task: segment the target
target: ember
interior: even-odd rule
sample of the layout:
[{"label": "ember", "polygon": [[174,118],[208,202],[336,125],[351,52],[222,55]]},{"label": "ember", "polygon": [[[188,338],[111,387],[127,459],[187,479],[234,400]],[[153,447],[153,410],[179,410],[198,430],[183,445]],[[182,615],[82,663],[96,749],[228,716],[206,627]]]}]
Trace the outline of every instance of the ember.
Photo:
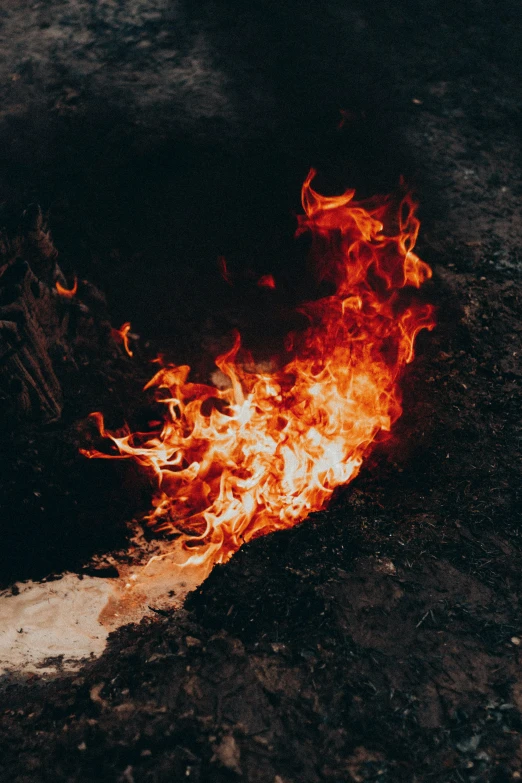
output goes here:
[{"label": "ember", "polygon": [[66,298],[73,298],[77,294],[78,286],[78,282],[76,277],[73,284],[71,290],[65,287],[57,280],[55,284],[57,292],[62,296]]},{"label": "ember", "polygon": [[276,285],[274,279],[272,275],[263,275],[258,281],[257,285],[260,287],[275,289]]},{"label": "ember", "polygon": [[113,328],[111,332],[113,339],[122,344],[127,354],[131,357],[133,356],[133,352],[129,344],[129,333],[132,327],[130,322],[125,322],[120,329]]},{"label": "ember", "polygon": [[415,338],[420,330],[434,328],[433,307],[400,295],[403,288],[419,288],[432,272],[413,252],[420,224],[410,194],[356,202],[353,189],[334,197],[321,196],[310,186],[315,173],[312,169],[302,186],[303,215],[299,216],[297,233],[310,232],[312,240],[311,254],[318,282],[331,286],[332,294],[301,305],[299,312],[307,318],[307,329],[287,335],[285,357],[274,360],[274,372],[256,371],[236,334],[232,348],[215,361],[230,385],[225,390],[189,382],[189,366],[163,366],[145,387],[155,388],[167,411],[162,428],[149,433],[107,432],[101,413],[93,414],[102,435],[114,443],[119,453],[84,452],[88,457],[131,458],[157,474],[159,489],[148,521],[155,530],[170,532],[185,551],[184,563],[209,565],[226,561],[245,541],[296,524],[312,511],[324,508],[335,488],[354,479],[374,441],[384,438],[402,412],[398,383],[403,367],[413,359]]}]

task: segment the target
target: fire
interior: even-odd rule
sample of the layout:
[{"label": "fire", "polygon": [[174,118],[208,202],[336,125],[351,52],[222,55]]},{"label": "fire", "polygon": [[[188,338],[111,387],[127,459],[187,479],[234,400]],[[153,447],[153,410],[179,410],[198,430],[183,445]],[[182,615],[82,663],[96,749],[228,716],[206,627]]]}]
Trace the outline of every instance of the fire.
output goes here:
[{"label": "fire", "polygon": [[129,342],[129,335],[131,328],[131,322],[126,322],[118,329],[113,328],[111,331],[113,338],[118,342],[122,343],[127,354],[131,357],[133,356],[133,352],[130,347]]},{"label": "fire", "polygon": [[256,370],[242,349],[238,333],[230,350],[216,359],[216,365],[230,383],[226,390],[189,382],[189,366],[162,366],[145,388],[154,388],[166,411],[163,426],[149,433],[107,433],[101,413],[94,414],[102,436],[111,440],[118,453],[83,452],[92,457],[131,458],[157,475],[158,488],[149,522],[156,530],[169,532],[185,550],[185,563],[206,564],[226,561],[243,543],[261,535],[295,525],[311,512],[325,507],[336,487],[353,481],[373,443],[385,436],[402,412],[398,384],[402,369],[413,359],[415,338],[420,330],[434,328],[433,307],[400,292],[406,287],[419,288],[432,273],[413,251],[419,228],[412,196],[356,202],[352,189],[336,197],[321,196],[310,186],[315,173],[312,169],[302,186],[303,215],[299,216],[297,233],[310,232],[312,239],[311,254],[319,280],[331,284],[332,294],[299,307],[309,326],[288,336],[285,357],[272,372]]},{"label": "fire", "polygon": [[274,289],[276,288],[276,284],[274,279],[272,275],[268,274],[263,276],[258,280],[257,285],[260,287]]},{"label": "fire", "polygon": [[221,256],[218,259],[218,267],[221,275],[224,281],[231,285],[232,285],[232,279],[225,257]]},{"label": "fire", "polygon": [[62,296],[66,298],[72,298],[76,295],[78,288],[78,282],[76,276],[74,279],[73,287],[70,289],[65,288],[59,281],[56,281],[55,285],[58,293]]}]

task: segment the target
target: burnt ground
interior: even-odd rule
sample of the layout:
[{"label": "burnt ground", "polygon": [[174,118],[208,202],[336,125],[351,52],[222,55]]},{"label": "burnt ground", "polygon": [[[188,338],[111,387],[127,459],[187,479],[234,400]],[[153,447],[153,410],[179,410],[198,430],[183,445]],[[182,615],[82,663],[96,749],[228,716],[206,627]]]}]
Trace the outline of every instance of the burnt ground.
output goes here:
[{"label": "burnt ground", "polygon": [[[390,189],[402,171],[416,187],[422,209],[421,255],[436,268],[428,294],[438,306],[438,329],[420,338],[418,357],[403,381],[405,412],[390,441],[374,453],[365,470],[330,506],[293,529],[251,542],[190,596],[184,611],[127,627],[112,635],[106,653],[73,676],[5,680],[0,697],[0,771],[5,781],[236,781],[299,783],[326,781],[509,781],[522,776],[520,465],[521,310],[520,245],[520,13],[516,3],[372,2],[240,5],[135,2],[122,4],[72,0],[56,4],[5,3],[0,18],[2,220],[15,233],[23,206],[35,200],[47,211],[64,270],[86,276],[106,291],[115,324],[130,318],[141,337],[138,360],[108,368],[95,361],[68,374],[68,404],[62,422],[46,428],[28,425],[2,439],[2,582],[84,567],[92,555],[124,546],[128,522],[146,507],[149,489],[128,466],[84,462],[76,451],[90,435],[83,419],[94,406],[113,419],[140,417],[139,385],[148,372],[145,359],[158,349],[204,373],[218,337],[238,323],[253,339],[275,304],[254,296],[251,276],[273,272],[289,304],[300,280],[305,248],[291,240],[300,182],[311,163],[319,167],[325,188],[356,184],[360,192]],[[231,293],[216,272],[216,256],[224,253],[238,282]],[[351,112],[342,134],[335,131],[339,107]]]}]

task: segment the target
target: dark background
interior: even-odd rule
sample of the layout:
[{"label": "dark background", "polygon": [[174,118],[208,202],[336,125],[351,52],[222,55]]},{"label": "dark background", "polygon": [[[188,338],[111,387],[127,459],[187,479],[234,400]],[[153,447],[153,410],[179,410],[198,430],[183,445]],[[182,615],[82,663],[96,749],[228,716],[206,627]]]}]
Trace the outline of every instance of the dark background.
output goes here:
[{"label": "dark background", "polygon": [[[484,200],[508,213],[518,195],[518,172],[510,172],[519,150],[511,146],[520,133],[520,24],[518,4],[456,3],[261,2],[256,4],[161,2],[6,3],[2,12],[0,163],[6,225],[14,222],[25,204],[37,200],[47,212],[64,266],[87,276],[106,291],[115,321],[131,320],[139,333],[158,336],[183,332],[190,302],[199,322],[208,312],[218,256],[223,254],[231,266],[263,273],[285,269],[295,282],[303,263],[292,239],[301,184],[310,164],[320,168],[324,187],[333,191],[355,185],[361,194],[392,190],[402,173],[418,188],[426,230],[435,218],[458,224],[457,210],[463,195],[473,202],[474,239],[482,239],[490,225],[475,223]],[[337,131],[341,109],[348,113],[343,134]]]}]

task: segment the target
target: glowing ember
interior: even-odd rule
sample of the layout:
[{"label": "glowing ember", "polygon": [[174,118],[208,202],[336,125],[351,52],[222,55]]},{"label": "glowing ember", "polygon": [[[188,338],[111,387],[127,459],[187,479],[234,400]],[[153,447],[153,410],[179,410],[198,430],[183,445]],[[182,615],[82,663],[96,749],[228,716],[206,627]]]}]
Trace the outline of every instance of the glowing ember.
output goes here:
[{"label": "glowing ember", "polygon": [[232,280],[227,264],[226,260],[222,255],[218,259],[218,265],[222,278],[230,285],[232,284]]},{"label": "glowing ember", "polygon": [[189,366],[163,366],[146,386],[155,388],[167,411],[162,428],[150,433],[107,433],[100,413],[94,414],[102,435],[115,443],[119,453],[84,452],[89,456],[131,458],[157,474],[159,487],[149,522],[155,529],[173,533],[185,551],[186,562],[207,565],[227,560],[244,542],[275,530],[293,526],[312,511],[324,508],[336,487],[354,479],[373,442],[389,430],[401,413],[398,379],[405,365],[413,359],[414,340],[420,330],[434,328],[433,308],[399,292],[406,287],[418,288],[432,272],[413,252],[419,225],[410,195],[355,203],[353,190],[336,197],[321,196],[310,187],[315,171],[310,171],[301,191],[305,214],[298,218],[298,233],[312,233],[312,257],[319,280],[331,284],[333,294],[299,307],[309,324],[304,331],[287,336],[287,357],[272,372],[253,371],[236,335],[233,347],[215,362],[231,384],[226,390],[188,382]]},{"label": "glowing ember", "polygon": [[131,328],[131,322],[125,322],[120,329],[113,328],[111,331],[113,339],[114,339],[118,342],[122,343],[127,354],[131,357],[133,356],[133,352],[130,347],[129,342],[129,335]]},{"label": "glowing ember", "polygon": [[73,286],[70,290],[61,285],[61,283],[57,280],[55,284],[57,292],[62,296],[66,298],[72,298],[76,295],[78,288],[78,282],[76,277],[74,280]]},{"label": "glowing ember", "polygon": [[258,280],[257,284],[259,287],[263,287],[273,289],[277,288],[276,287],[275,281],[272,275],[268,274],[263,276]]}]

